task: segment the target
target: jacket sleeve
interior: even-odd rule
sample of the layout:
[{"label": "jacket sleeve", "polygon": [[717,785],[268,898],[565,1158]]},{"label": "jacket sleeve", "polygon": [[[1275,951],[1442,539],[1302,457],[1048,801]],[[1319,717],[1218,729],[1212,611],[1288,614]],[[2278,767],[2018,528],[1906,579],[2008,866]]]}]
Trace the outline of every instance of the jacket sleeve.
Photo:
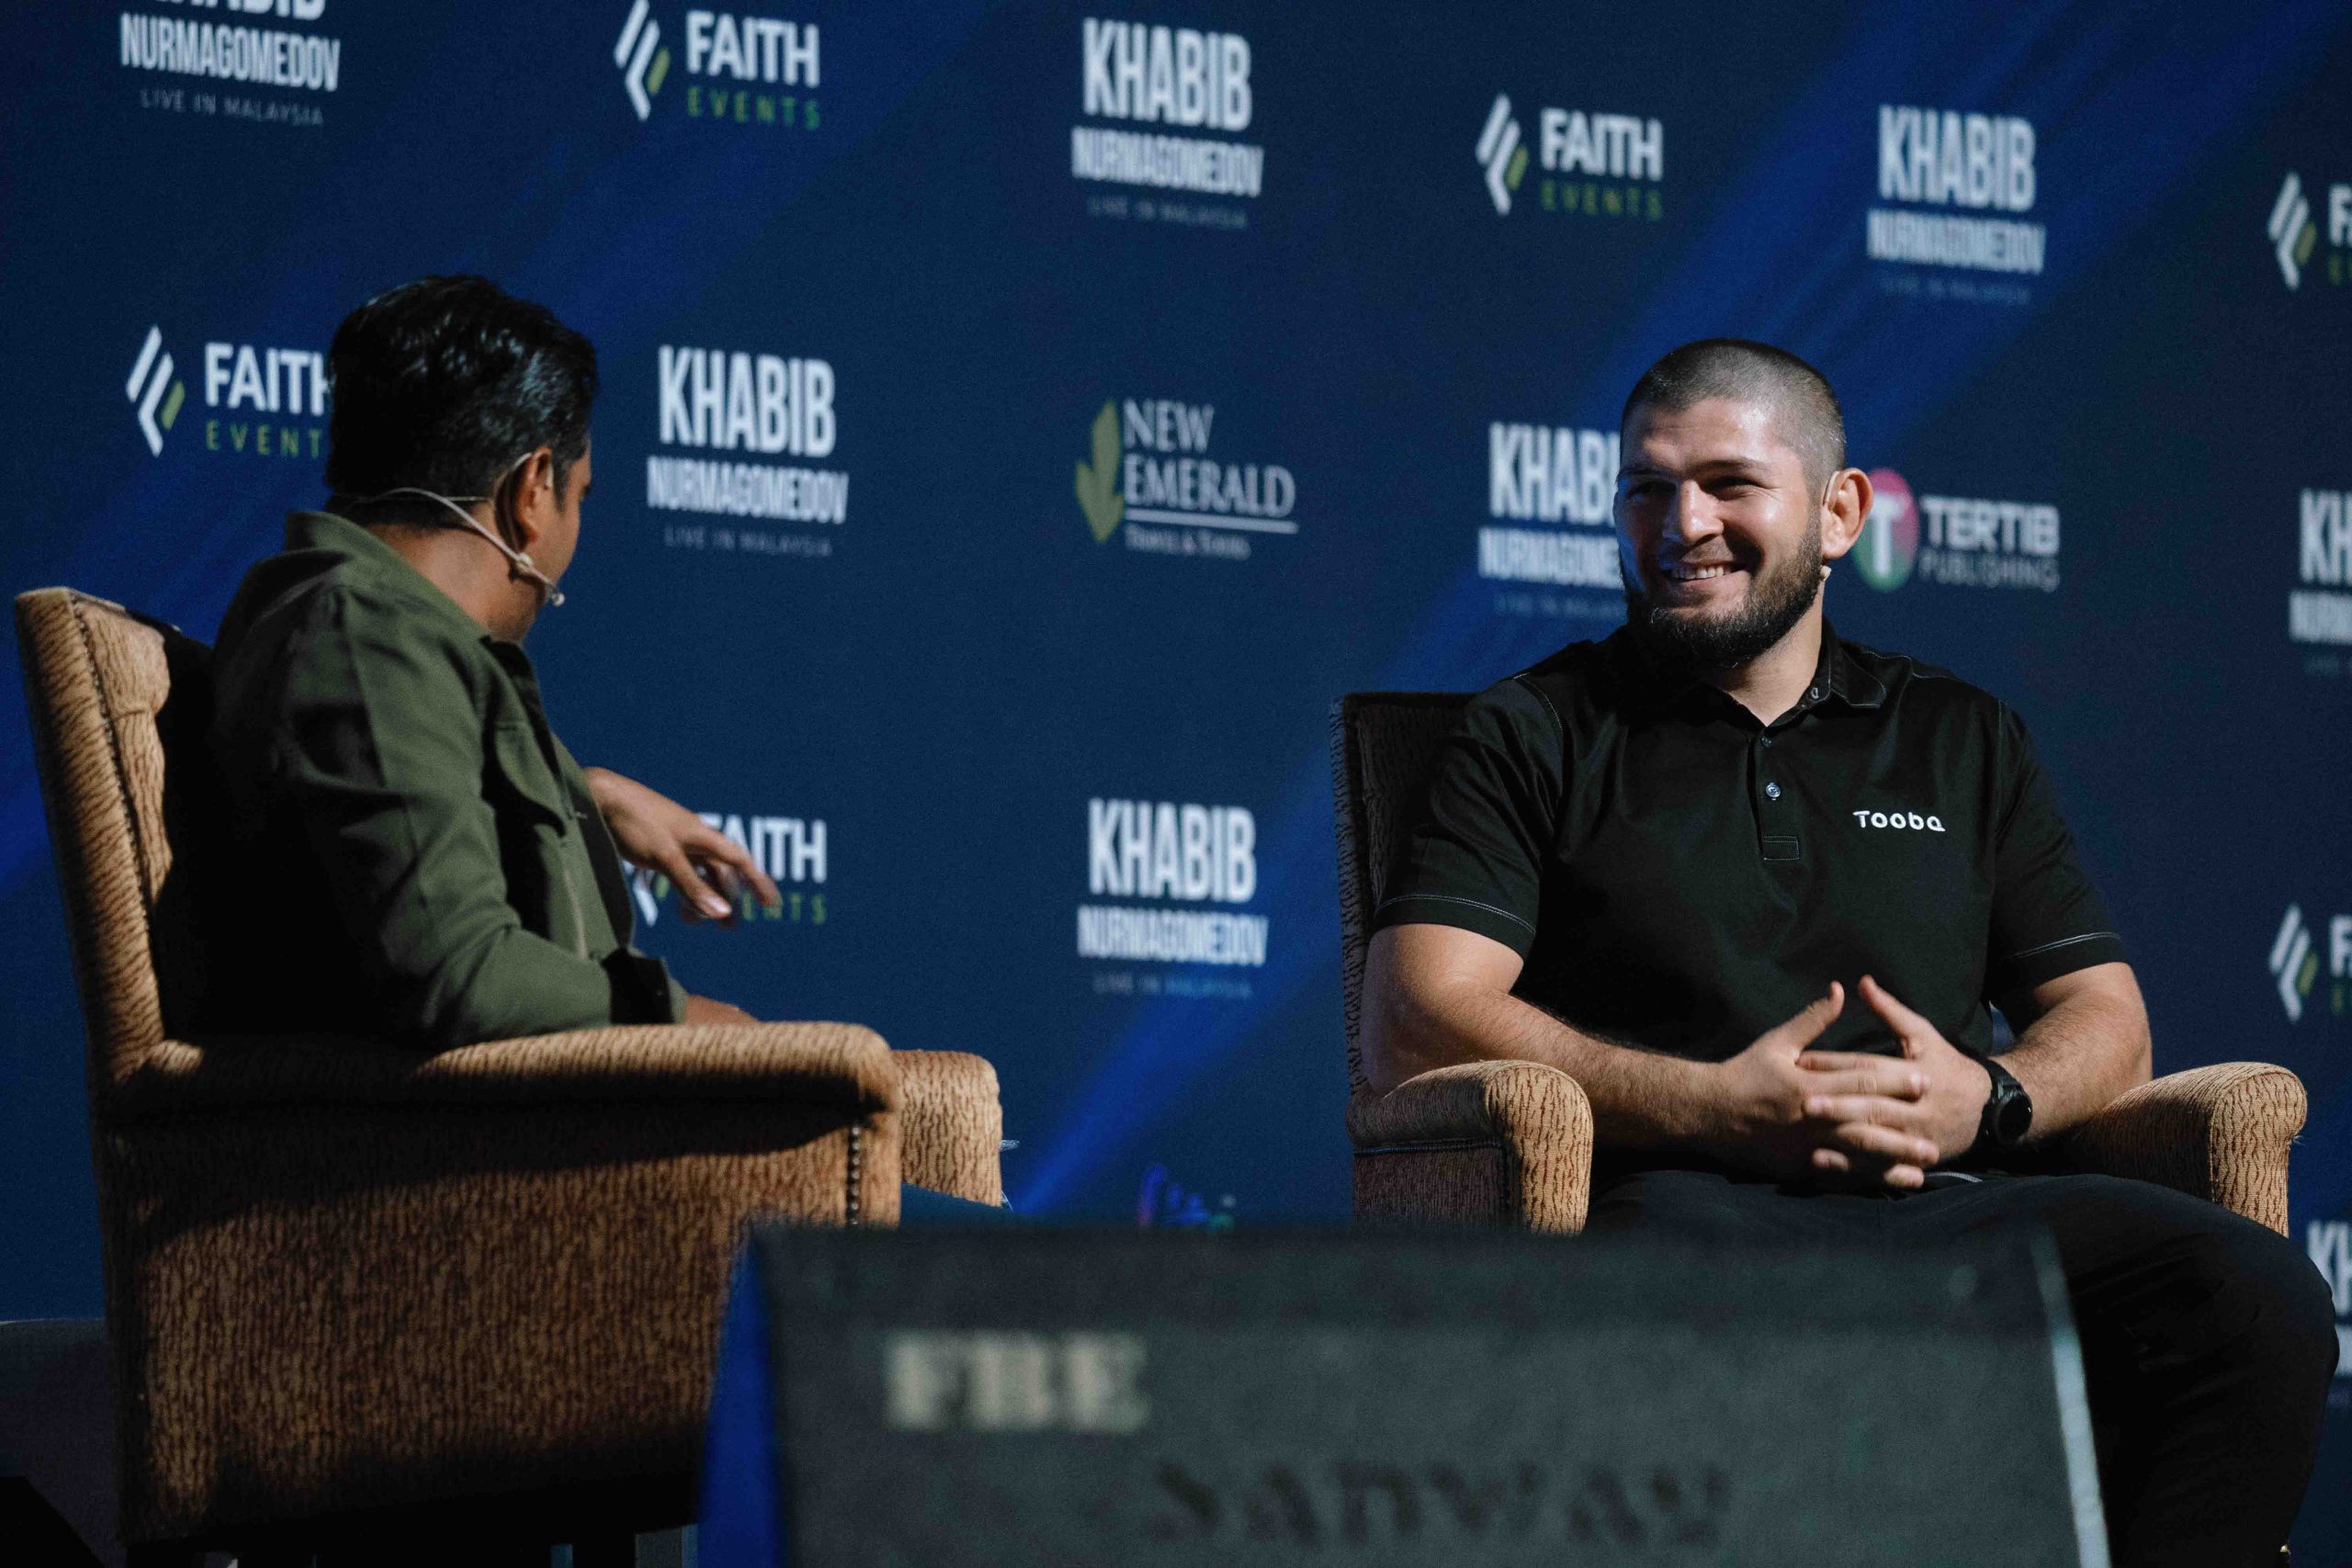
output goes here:
[{"label": "jacket sleeve", "polygon": [[508,901],[494,811],[483,794],[482,724],[464,674],[446,645],[423,638],[347,594],[321,596],[301,659],[291,663],[273,750],[274,793],[301,821],[334,906],[319,918],[338,919],[359,955],[384,1032],[434,1048],[611,1023],[667,1020],[667,995],[659,1019],[641,1018],[644,982],[526,930]]}]

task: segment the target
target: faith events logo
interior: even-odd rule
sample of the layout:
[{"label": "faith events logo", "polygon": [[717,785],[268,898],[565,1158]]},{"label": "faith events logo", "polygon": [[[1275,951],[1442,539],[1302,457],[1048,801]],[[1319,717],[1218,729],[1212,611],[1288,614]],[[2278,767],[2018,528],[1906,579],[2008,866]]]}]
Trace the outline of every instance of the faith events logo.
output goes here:
[{"label": "faith events logo", "polygon": [[1623,583],[1613,524],[1613,502],[1621,438],[1615,431],[1497,422],[1488,424],[1488,523],[1478,530],[1477,558],[1478,575],[1490,581],[1618,592]]},{"label": "faith events logo", "polygon": [[1297,479],[1286,466],[1271,462],[1226,463],[1209,453],[1217,413],[1215,405],[1168,399],[1106,400],[1089,425],[1089,457],[1075,464],[1075,496],[1087,529],[1098,545],[1121,533],[1128,551],[1239,560],[1251,558],[1253,536],[1296,535]]},{"label": "faith events logo", "polygon": [[[314,128],[325,123],[320,101],[340,86],[343,39],[317,33],[201,16],[125,11],[119,14],[119,65],[121,70],[143,74],[136,100],[141,109],[238,119],[254,123]],[[184,12],[218,12],[310,25],[322,20],[327,0],[161,0]],[[192,77],[206,85],[191,86],[171,80]],[[264,96],[252,89],[269,89],[293,96]]]},{"label": "faith events logo", "polygon": [[[1663,130],[1657,118],[1547,107],[1540,109],[1534,163],[1542,173],[1533,188],[1536,209],[1546,213],[1655,222],[1663,220]],[[1531,156],[1508,94],[1497,94],[1474,148],[1488,196],[1498,216],[1508,216],[1513,209],[1531,164]]]},{"label": "faith events logo", "polygon": [[186,384],[174,378],[175,363],[169,352],[164,348],[160,327],[150,326],[126,386],[126,394],[135,409],[138,424],[153,456],[161,456],[164,434],[175,423],[186,400]]},{"label": "faith events logo", "polygon": [[[825,820],[768,815],[700,812],[701,820],[746,851],[778,886],[784,900],[775,909],[765,907],[748,885],[736,890],[736,917],[744,922],[773,921],[823,927],[830,918],[827,891],[828,836]],[[658,924],[673,886],[669,878],[652,868],[631,865],[627,878],[640,922],[649,928]]]},{"label": "faith events logo", "polygon": [[[229,456],[324,461],[326,397],[325,358],[319,351],[209,340],[203,344],[200,359],[204,416],[200,428],[203,451]],[[152,455],[160,458],[189,398],[160,325],[149,326],[124,387],[137,429]]]},{"label": "faith events logo", "polygon": [[[685,118],[704,122],[789,130],[814,130],[820,126],[820,41],[817,25],[770,17],[688,8],[683,15],[684,90],[673,97]],[[628,106],[639,122],[650,120],[675,61],[650,0],[633,0],[612,53]]]},{"label": "faith events logo", "polygon": [[[2267,226],[2271,251],[2286,288],[2300,291],[2321,241],[2321,230],[2313,215],[2312,202],[2298,172],[2287,173],[2272,206]],[[2330,286],[2342,287],[2352,277],[2352,184],[2334,184],[2326,189],[2326,252],[2324,279]]]},{"label": "faith events logo", "polygon": [[2313,923],[2307,921],[2299,905],[2290,904],[2271,943],[2267,964],[2278,997],[2290,1022],[2300,1022],[2324,973],[2328,984],[2324,1005],[2331,1015],[2343,1016],[2352,1010],[2352,914],[2336,913],[2326,918],[2326,958],[2324,965]]},{"label": "faith events logo", "polygon": [[1916,573],[1922,581],[1961,588],[2024,589],[2053,593],[2060,586],[2060,516],[2055,505],[1915,493],[1901,474],[1889,468],[1871,470],[1874,503],[1849,559],[1866,581],[1882,592],[1898,589]]},{"label": "faith events logo", "polygon": [[[646,458],[646,505],[650,511],[727,520],[664,523],[665,547],[771,556],[831,557],[835,535],[846,523],[850,474],[822,462],[834,456],[840,440],[835,369],[827,359],[708,347],[661,344],[657,355],[659,450]],[[746,455],[741,457],[698,456],[703,452]]]}]

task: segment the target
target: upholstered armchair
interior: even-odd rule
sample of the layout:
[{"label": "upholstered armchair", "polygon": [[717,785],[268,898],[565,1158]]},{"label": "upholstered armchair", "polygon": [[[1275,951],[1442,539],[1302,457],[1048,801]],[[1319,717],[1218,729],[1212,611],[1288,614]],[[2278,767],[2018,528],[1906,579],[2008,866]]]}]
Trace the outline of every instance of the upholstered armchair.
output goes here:
[{"label": "upholstered armchair", "polygon": [[774,1214],[827,1225],[894,1224],[902,1179],[986,1203],[1000,1201],[1000,1113],[993,1069],[968,1055],[891,1052],[873,1031],[847,1023],[619,1027],[489,1043],[429,1055],[363,1039],[190,1039],[182,1026],[203,983],[204,919],[187,853],[220,807],[208,753],[208,649],[104,601],[51,588],[16,600],[28,702],[85,1020],[90,1115],[118,1403],[123,1540],[163,1562],[206,1544],[305,1545],[487,1497],[501,1526],[572,1540],[583,1517],[607,1531],[661,1528],[688,1517],[729,1264],[746,1220]]},{"label": "upholstered armchair", "polygon": [[[1470,1223],[1573,1233],[1583,1226],[1589,1202],[1593,1134],[1589,1107],[1575,1080],[1555,1068],[1526,1062],[1482,1062],[1430,1071],[1380,1095],[1367,1083],[1358,1038],[1369,923],[1397,840],[1418,810],[1438,757],[1469,697],[1455,694],[1355,694],[1333,705],[1331,738],[1342,929],[1343,1004],[1351,1096],[1346,1120],[1353,1147],[1354,1211],[1359,1217],[1424,1223]],[[2147,1179],[2219,1203],[2284,1234],[2287,1222],[2288,1147],[2306,1116],[2303,1087],[2285,1067],[2233,1062],[2168,1075],[2125,1094],[2070,1136],[2063,1154],[2075,1168]]]}]

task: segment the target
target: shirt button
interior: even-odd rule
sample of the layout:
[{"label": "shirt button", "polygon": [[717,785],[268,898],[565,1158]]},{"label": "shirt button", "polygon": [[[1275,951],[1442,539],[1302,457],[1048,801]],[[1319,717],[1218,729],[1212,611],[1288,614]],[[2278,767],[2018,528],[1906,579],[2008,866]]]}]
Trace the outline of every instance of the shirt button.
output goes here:
[{"label": "shirt button", "polygon": [[1765,792],[1768,797],[1774,800],[1780,798],[1781,793],[1781,788],[1776,782],[1768,782],[1765,787]]},{"label": "shirt button", "polygon": [[1770,748],[1773,743],[1773,739],[1769,733],[1759,736],[1759,745]]},{"label": "shirt button", "polygon": [[1822,698],[1822,689],[1817,686],[1809,689],[1808,697],[1812,700],[1817,701]]}]

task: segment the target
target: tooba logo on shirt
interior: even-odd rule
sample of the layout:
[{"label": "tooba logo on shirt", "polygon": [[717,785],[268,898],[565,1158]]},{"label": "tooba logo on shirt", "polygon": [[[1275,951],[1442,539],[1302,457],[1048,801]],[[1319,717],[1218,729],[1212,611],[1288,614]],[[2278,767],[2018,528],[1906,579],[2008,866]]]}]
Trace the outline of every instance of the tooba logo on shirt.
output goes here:
[{"label": "tooba logo on shirt", "polygon": [[1860,827],[1874,829],[1942,833],[1947,830],[1939,816],[1899,809],[1894,810],[1858,809],[1851,812]]},{"label": "tooba logo on shirt", "polygon": [[1899,588],[1916,573],[1922,581],[1960,588],[2014,588],[2052,592],[2060,586],[2060,515],[2054,504],[1915,493],[1899,471],[1881,468],[1869,473],[1874,493],[1871,510],[1849,559],[1870,585],[1885,592]]}]

